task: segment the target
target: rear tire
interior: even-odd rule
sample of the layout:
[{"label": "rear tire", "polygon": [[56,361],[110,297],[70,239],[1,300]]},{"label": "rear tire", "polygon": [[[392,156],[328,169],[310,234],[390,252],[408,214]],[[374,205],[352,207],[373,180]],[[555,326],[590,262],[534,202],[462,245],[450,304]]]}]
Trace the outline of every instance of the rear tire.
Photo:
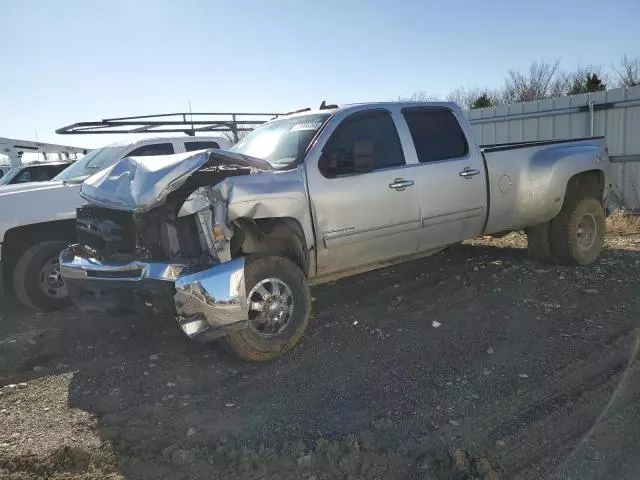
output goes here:
[{"label": "rear tire", "polygon": [[583,197],[573,198],[569,197],[565,199],[563,207],[559,215],[551,221],[551,239],[553,252],[560,262],[569,265],[587,265],[593,263],[600,254],[603,248],[605,229],[605,216],[602,204],[598,199],[591,197]]},{"label": "rear tire", "polygon": [[528,244],[527,248],[529,256],[535,260],[544,263],[557,263],[557,259],[553,253],[551,238],[551,222],[546,222],[526,229]]},{"label": "rear tire", "polygon": [[43,312],[53,311],[68,307],[71,303],[59,272],[58,254],[67,246],[66,242],[58,241],[39,242],[27,249],[20,257],[14,269],[13,276],[13,284],[15,293],[18,300],[27,307]]},{"label": "rear tire", "polygon": [[[282,356],[297,345],[309,322],[311,309],[311,295],[307,280],[301,269],[291,261],[283,257],[275,256],[248,256],[245,267],[245,278],[247,297],[250,304],[258,305],[262,310],[250,310],[250,327],[234,332],[220,339],[221,346],[234,355],[245,361],[258,362],[267,362]],[[271,306],[277,311],[283,305],[288,306],[281,309],[286,315],[287,320],[278,325],[278,320],[268,319]],[[273,284],[278,284],[277,289],[285,294],[281,297],[273,294],[274,289]],[[291,300],[282,300],[279,304],[277,298],[289,298]]]}]

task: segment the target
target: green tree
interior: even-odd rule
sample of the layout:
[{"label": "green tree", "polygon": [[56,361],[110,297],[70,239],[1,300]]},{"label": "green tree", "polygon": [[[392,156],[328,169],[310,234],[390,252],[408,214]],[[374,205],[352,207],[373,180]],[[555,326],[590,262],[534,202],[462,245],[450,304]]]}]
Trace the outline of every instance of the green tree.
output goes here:
[{"label": "green tree", "polygon": [[483,93],[474,99],[471,104],[471,109],[483,108],[490,107],[496,105],[495,99],[490,96],[487,92],[483,92]]},{"label": "green tree", "polygon": [[598,75],[597,73],[587,73],[577,74],[570,79],[570,84],[568,94],[571,95],[594,92],[602,91],[606,90],[606,86]]}]

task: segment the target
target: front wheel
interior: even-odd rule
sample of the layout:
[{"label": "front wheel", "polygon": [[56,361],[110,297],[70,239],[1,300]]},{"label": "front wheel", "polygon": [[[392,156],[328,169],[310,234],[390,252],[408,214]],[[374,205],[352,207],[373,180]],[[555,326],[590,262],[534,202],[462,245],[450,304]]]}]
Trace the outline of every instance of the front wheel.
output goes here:
[{"label": "front wheel", "polygon": [[311,295],[307,280],[301,269],[288,259],[277,256],[256,256],[247,258],[245,269],[245,278],[249,315],[249,327],[232,333],[221,339],[222,346],[232,354],[246,361],[261,362],[271,361],[285,354],[297,345],[309,322],[311,309]]},{"label": "front wheel", "polygon": [[15,293],[19,301],[26,306],[39,311],[46,312],[65,308],[71,304],[66,287],[61,276],[58,256],[67,244],[61,241],[44,241],[36,244],[27,249],[20,257],[13,272],[13,284]]},{"label": "front wheel", "polygon": [[605,216],[602,204],[598,199],[590,197],[566,199],[561,212],[551,223],[551,240],[554,254],[562,263],[572,265],[587,265],[593,263],[600,254],[603,248],[605,229]]}]

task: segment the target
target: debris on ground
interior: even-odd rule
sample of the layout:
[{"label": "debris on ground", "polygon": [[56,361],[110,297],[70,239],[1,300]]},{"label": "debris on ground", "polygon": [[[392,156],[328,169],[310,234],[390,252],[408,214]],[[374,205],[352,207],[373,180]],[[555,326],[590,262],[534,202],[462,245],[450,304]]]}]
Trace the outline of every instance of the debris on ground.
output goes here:
[{"label": "debris on ground", "polygon": [[621,378],[620,365],[628,365],[628,337],[640,315],[636,286],[640,283],[640,236],[607,236],[605,253],[592,267],[543,266],[526,258],[526,236],[514,233],[501,238],[476,239],[450,248],[443,254],[314,288],[314,314],[300,347],[276,362],[262,365],[242,364],[208,345],[188,342],[171,319],[85,315],[74,309],[43,315],[4,305],[0,325],[0,427],[0,478],[11,480],[38,478],[85,480],[155,479],[160,478],[306,480],[357,479],[445,479],[550,478],[555,460],[567,454],[567,445],[578,444],[606,407]]}]

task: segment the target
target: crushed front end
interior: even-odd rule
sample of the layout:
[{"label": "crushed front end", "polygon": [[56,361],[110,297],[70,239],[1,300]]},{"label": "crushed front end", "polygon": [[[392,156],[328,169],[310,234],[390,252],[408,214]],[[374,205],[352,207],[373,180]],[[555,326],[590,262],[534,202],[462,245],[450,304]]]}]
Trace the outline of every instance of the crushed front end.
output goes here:
[{"label": "crushed front end", "polygon": [[82,194],[90,203],[77,210],[78,243],[63,251],[60,256],[61,271],[71,298],[83,311],[99,310],[111,313],[148,310],[174,314],[184,333],[191,338],[207,340],[226,334],[232,329],[245,327],[248,321],[248,309],[245,290],[244,257],[233,258],[233,233],[227,221],[227,200],[232,178],[270,169],[259,160],[206,151],[193,154],[132,159],[128,158],[88,179],[83,186]]}]

